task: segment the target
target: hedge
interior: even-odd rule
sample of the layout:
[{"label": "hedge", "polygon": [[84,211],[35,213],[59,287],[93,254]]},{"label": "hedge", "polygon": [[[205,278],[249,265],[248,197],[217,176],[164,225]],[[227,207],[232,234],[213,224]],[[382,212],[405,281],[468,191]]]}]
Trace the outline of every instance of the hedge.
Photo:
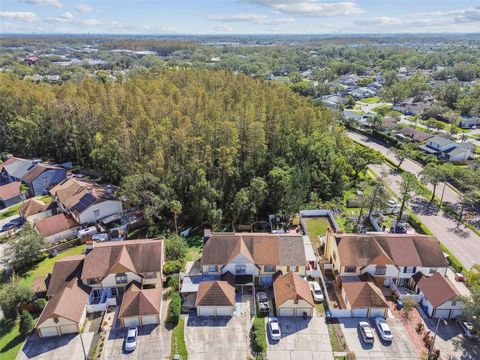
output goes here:
[{"label": "hedge", "polygon": [[263,318],[256,317],[253,323],[251,332],[252,336],[252,346],[254,352],[262,354],[266,352],[267,344],[266,338],[265,319]]},{"label": "hedge", "polygon": [[178,324],[179,318],[180,318],[181,306],[181,300],[180,296],[178,292],[174,292],[171,296],[171,300],[169,305],[167,317],[167,322],[172,324],[174,325]]}]

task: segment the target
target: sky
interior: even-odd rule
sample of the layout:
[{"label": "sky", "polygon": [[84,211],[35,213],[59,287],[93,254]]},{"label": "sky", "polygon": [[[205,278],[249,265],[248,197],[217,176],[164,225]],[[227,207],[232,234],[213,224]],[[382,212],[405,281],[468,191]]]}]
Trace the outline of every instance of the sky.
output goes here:
[{"label": "sky", "polygon": [[328,0],[118,0],[78,1],[74,0],[0,0],[0,33],[20,33],[161,34],[338,34],[359,33],[480,32],[480,0],[344,0],[340,1]]}]

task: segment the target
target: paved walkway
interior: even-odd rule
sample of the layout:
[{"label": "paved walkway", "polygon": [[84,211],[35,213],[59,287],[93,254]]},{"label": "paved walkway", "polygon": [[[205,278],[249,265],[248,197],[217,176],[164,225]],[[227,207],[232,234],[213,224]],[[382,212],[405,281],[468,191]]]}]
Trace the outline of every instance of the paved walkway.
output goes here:
[{"label": "paved walkway", "polygon": [[[445,216],[442,210],[439,211],[435,206],[429,204],[427,200],[421,197],[417,196],[410,201],[409,206],[412,210],[419,218],[430,230],[458,259],[465,267],[469,268],[475,263],[480,263],[480,237],[462,224],[458,228],[456,221]],[[371,165],[370,167],[378,176],[382,176],[389,187],[396,196],[400,199],[400,190],[401,176],[384,163],[380,165]],[[386,176],[381,175],[386,173]]]}]

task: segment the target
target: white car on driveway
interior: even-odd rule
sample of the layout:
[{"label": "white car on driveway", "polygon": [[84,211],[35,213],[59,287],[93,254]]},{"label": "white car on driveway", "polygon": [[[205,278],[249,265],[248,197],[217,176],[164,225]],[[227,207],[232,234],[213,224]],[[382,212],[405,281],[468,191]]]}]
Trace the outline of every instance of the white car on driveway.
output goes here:
[{"label": "white car on driveway", "polygon": [[393,339],[393,335],[389,326],[384,318],[375,318],[375,322],[378,332],[379,336],[385,341],[392,341]]},{"label": "white car on driveway", "polygon": [[314,281],[310,281],[309,283],[312,294],[315,302],[323,302],[324,300],[324,295],[320,286],[318,282]]},{"label": "white car on driveway", "polygon": [[465,336],[470,339],[476,339],[477,337],[476,331],[475,331],[471,322],[461,319],[457,319],[457,320],[463,331]]},{"label": "white car on driveway", "polygon": [[278,319],[277,317],[270,317],[268,320],[268,331],[271,339],[275,341],[279,341],[281,338],[281,333],[279,324]]},{"label": "white car on driveway", "polygon": [[125,340],[125,351],[130,352],[134,351],[136,348],[136,342],[138,333],[138,329],[136,327],[134,328],[128,328],[127,334]]}]

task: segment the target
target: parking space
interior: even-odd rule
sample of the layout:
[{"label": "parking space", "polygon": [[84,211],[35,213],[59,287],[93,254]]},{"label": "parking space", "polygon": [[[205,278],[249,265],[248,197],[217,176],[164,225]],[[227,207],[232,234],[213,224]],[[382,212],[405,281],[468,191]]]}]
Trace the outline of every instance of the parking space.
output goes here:
[{"label": "parking space", "polygon": [[[454,320],[450,320],[446,323],[440,322],[434,347],[440,349],[442,358],[453,360],[467,360],[480,359],[480,343],[469,339],[463,336],[463,333],[458,323]],[[424,320],[426,323],[428,330],[434,331],[437,321],[433,319],[425,318]]]},{"label": "parking space", "polygon": [[85,358],[85,353],[88,353],[93,337],[93,333],[88,333],[67,335],[48,338],[39,338],[35,331],[29,338],[17,355],[17,360],[60,360],[83,359]]},{"label": "parking space", "polygon": [[302,318],[286,317],[280,317],[279,320],[282,337],[277,343],[268,338],[267,355],[267,359],[284,360],[333,360],[332,350],[328,333],[328,329],[324,318],[320,317],[314,317],[306,320]]},{"label": "parking space", "polygon": [[250,323],[248,319],[244,317],[236,316],[229,318],[198,317],[194,315],[189,315],[185,328],[185,340],[188,352],[188,356],[190,360],[222,360],[226,359],[237,360],[244,360],[248,357],[249,351],[249,335]]},{"label": "parking space", "polygon": [[[413,360],[419,359],[419,355],[414,345],[402,324],[399,320],[392,318],[386,320],[391,329],[393,336],[393,342],[386,342],[380,339],[376,328],[373,319],[345,318],[341,318],[339,321],[349,349],[356,354],[356,359],[409,359]],[[373,329],[375,340],[374,344],[365,344],[362,340],[358,327],[360,321],[368,321]]]},{"label": "parking space", "polygon": [[106,360],[133,359],[170,359],[171,337],[171,332],[162,325],[149,325],[139,327],[139,333],[137,339],[137,346],[134,352],[128,353],[124,351],[124,338],[126,333],[126,329],[118,328],[112,328],[107,335],[102,354],[102,358]]}]

